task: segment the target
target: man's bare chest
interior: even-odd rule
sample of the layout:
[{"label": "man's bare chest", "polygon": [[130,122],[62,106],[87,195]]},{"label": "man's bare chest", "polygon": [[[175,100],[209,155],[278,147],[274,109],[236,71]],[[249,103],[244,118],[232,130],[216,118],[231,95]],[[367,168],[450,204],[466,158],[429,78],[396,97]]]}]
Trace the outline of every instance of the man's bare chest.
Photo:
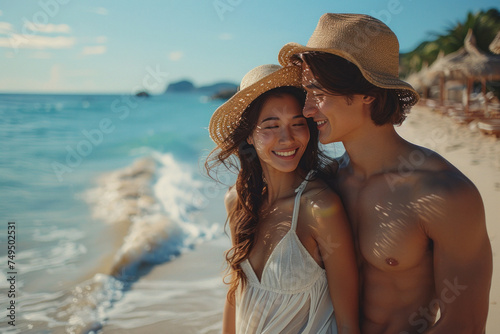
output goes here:
[{"label": "man's bare chest", "polygon": [[382,179],[363,184],[357,184],[353,182],[347,182],[341,187],[342,197],[354,234],[359,260],[381,270],[405,270],[419,265],[423,257],[428,256],[430,242],[421,224],[419,216],[411,197],[411,189],[404,187],[393,189],[385,185]]}]

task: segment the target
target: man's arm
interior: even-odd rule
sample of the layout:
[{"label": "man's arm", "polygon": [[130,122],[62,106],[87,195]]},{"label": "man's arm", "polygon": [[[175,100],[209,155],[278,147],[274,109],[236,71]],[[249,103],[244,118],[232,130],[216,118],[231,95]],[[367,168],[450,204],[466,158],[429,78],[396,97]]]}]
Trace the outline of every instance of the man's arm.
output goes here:
[{"label": "man's arm", "polygon": [[433,242],[434,260],[434,276],[437,302],[440,306],[441,316],[437,323],[425,333],[430,334],[446,334],[450,333],[459,334],[484,334],[489,304],[489,296],[492,272],[492,251],[486,229],[484,209],[481,196],[473,184],[462,176],[453,175],[443,180],[437,180],[437,186],[432,187],[432,192],[426,196],[428,200],[420,213],[424,227]]}]

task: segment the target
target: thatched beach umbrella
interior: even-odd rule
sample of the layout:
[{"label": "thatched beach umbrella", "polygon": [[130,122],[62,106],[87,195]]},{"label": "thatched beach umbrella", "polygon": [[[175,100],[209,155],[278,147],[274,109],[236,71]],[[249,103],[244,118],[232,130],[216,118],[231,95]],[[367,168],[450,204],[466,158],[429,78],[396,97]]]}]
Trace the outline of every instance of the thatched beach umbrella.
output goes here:
[{"label": "thatched beach umbrella", "polygon": [[463,72],[457,69],[458,65],[463,63],[468,54],[464,47],[458,50],[445,56],[441,50],[435,62],[430,66],[425,74],[424,82],[429,86],[438,81],[439,81],[440,100],[440,104],[443,105],[445,99],[444,95],[445,79],[457,79],[461,80],[466,78]]},{"label": "thatched beach umbrella", "polygon": [[432,64],[428,71],[432,75],[443,76],[449,79],[451,78],[456,79],[462,78],[466,80],[467,91],[466,110],[469,110],[469,98],[472,88],[473,83],[478,80],[482,82],[484,93],[486,81],[500,80],[500,56],[487,54],[479,50],[476,45],[475,39],[470,29],[464,41],[464,47],[455,52],[443,57]]},{"label": "thatched beach umbrella", "polygon": [[470,29],[465,41],[465,48],[468,54],[462,65],[458,65],[457,69],[462,71],[469,77],[473,77],[474,79],[491,81],[500,79],[500,56],[484,53],[477,48],[474,37]]},{"label": "thatched beach umbrella", "polygon": [[445,56],[443,52],[441,51],[436,59],[429,69],[428,74],[429,78],[440,76],[441,74],[448,78],[455,79],[464,77],[464,73],[458,69],[465,60],[468,54],[465,48],[461,48],[456,51]]},{"label": "thatched beach umbrella", "polygon": [[422,94],[425,100],[428,96],[428,88],[432,85],[434,80],[428,76],[428,64],[429,63],[425,62],[422,67],[420,71],[412,73],[408,76],[405,80],[413,86],[415,90]]},{"label": "thatched beach umbrella", "polygon": [[499,31],[496,36],[490,44],[489,46],[489,50],[494,53],[496,54],[500,54],[500,31]]},{"label": "thatched beach umbrella", "polygon": [[468,54],[462,66],[459,65],[457,69],[463,71],[467,77],[467,111],[469,108],[469,98],[472,85],[474,81],[481,81],[483,94],[486,95],[486,81],[500,80],[500,56],[484,53],[477,48],[474,37],[470,29],[465,42],[465,48]]}]

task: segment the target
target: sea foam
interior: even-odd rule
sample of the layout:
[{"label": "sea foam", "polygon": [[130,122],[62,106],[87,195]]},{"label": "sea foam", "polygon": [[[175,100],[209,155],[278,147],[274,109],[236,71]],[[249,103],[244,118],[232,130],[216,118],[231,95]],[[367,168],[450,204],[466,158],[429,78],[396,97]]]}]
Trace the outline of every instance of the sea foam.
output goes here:
[{"label": "sea foam", "polygon": [[119,224],[128,228],[128,232],[115,256],[110,274],[121,279],[135,279],[141,275],[140,271],[143,267],[165,262],[179,255],[185,250],[204,240],[210,239],[221,233],[219,224],[213,224],[194,217],[204,203],[203,196],[199,190],[203,185],[202,180],[197,180],[190,166],[180,163],[169,153],[164,154],[154,151],[149,156],[140,158],[128,167],[103,174],[97,181],[97,185],[85,193],[84,198],[91,205],[94,218],[99,219],[110,224]]},{"label": "sea foam", "polygon": [[[115,254],[112,263],[107,272],[96,273],[93,277],[79,284],[69,291],[63,293],[43,294],[34,294],[29,298],[22,300],[27,314],[26,318],[32,324],[48,323],[49,327],[62,328],[69,333],[92,333],[102,328],[117,302],[129,294],[131,286],[140,283],[139,278],[150,271],[154,265],[170,261],[197,244],[222,234],[221,224],[212,223],[202,218],[207,199],[202,196],[203,181],[197,178],[192,168],[177,161],[171,153],[164,154],[153,151],[124,168],[108,172],[99,176],[94,186],[80,196],[90,205],[94,218],[121,229],[125,228],[127,233]],[[45,241],[57,237],[57,230],[45,235],[38,233],[35,237]],[[192,287],[188,283],[183,289],[180,281],[178,292],[170,290],[161,296],[168,297],[169,293],[184,293]],[[53,310],[46,315],[36,311],[42,307],[48,307]],[[215,283],[207,280],[207,291]],[[73,255],[74,249],[64,249]],[[75,238],[82,237],[76,233]]]}]

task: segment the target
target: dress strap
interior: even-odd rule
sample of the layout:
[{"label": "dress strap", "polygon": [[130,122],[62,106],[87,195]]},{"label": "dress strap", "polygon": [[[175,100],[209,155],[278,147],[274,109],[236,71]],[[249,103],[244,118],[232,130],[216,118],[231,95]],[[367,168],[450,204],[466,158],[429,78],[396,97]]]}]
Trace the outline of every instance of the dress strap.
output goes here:
[{"label": "dress strap", "polygon": [[300,199],[303,192],[306,187],[309,180],[314,174],[316,170],[310,170],[305,179],[299,186],[295,191],[296,193],[294,204],[291,230],[295,231],[297,224],[298,217],[300,205]]}]

